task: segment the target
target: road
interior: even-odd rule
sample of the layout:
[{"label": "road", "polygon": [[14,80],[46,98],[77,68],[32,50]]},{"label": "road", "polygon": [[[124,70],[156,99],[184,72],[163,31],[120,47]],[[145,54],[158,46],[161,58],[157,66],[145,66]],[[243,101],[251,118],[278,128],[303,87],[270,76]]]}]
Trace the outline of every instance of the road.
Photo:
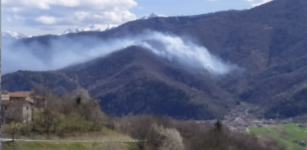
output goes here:
[{"label": "road", "polygon": [[[146,140],[52,140],[36,139],[15,139],[15,141],[27,141],[29,142],[34,141],[38,141],[53,142],[114,142],[118,143],[120,142],[131,143],[142,142],[146,142]],[[1,138],[1,142],[8,142],[12,141],[12,139],[6,138]]]}]

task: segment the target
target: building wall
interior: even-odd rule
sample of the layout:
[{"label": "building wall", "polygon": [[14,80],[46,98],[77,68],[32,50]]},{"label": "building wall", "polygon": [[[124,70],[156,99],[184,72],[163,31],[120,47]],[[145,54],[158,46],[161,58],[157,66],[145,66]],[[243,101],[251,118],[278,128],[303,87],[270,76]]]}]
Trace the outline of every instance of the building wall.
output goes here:
[{"label": "building wall", "polygon": [[[1,108],[1,112],[3,116],[2,117],[4,118],[2,118],[5,123],[9,123],[11,119],[14,119],[15,121],[22,122],[23,120],[22,116],[23,117],[20,105],[16,104],[9,104],[11,105],[3,106]],[[5,108],[6,106],[6,110]]]},{"label": "building wall", "polygon": [[1,100],[9,100],[10,99],[9,94],[1,94]]},{"label": "building wall", "polygon": [[[10,119],[14,118],[15,121],[24,122],[22,123],[27,123],[32,121],[32,113],[33,109],[32,108],[32,104],[28,102],[22,101],[14,101],[16,102],[12,102],[10,105],[6,105],[8,106],[1,105],[1,115],[3,115],[2,121],[6,120],[10,120]],[[6,122],[4,123],[8,123],[10,122]],[[6,106],[6,110],[5,108]]]},{"label": "building wall", "polygon": [[9,97],[9,100],[22,100],[27,101],[33,103],[33,99],[32,98],[28,96],[29,97]]},{"label": "building wall", "polygon": [[23,117],[23,122],[25,123],[33,121],[32,120],[32,105],[29,103],[25,103],[22,108],[23,109],[22,113]]},{"label": "building wall", "polygon": [[32,98],[30,97],[26,97],[26,101],[28,101],[32,103],[34,102]]},{"label": "building wall", "polygon": [[[25,123],[33,121],[32,120],[33,116],[32,117],[33,113],[35,107],[33,106],[34,100],[35,95],[32,94],[27,96],[22,96],[27,92],[20,92],[22,93],[18,95],[18,93],[13,93],[9,94],[9,92],[3,93],[5,92],[1,91],[1,100],[5,101],[5,103],[1,103],[1,116],[1,120],[5,120],[2,117],[11,118],[13,117],[11,116],[18,116],[18,121]],[[39,106],[44,106],[43,104],[39,104]],[[42,110],[38,109],[39,110],[41,111]]]},{"label": "building wall", "polygon": [[23,97],[10,97],[10,100],[25,100],[25,98]]}]

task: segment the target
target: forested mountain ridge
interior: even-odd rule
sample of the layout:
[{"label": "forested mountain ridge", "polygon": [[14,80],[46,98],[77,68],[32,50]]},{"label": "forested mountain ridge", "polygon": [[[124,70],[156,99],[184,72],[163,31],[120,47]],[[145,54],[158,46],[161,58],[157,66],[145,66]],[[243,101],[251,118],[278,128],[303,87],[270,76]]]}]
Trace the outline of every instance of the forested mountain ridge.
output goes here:
[{"label": "forested mountain ridge", "polygon": [[[142,52],[139,47],[131,47],[95,61],[90,61],[91,64],[96,65],[100,69],[89,69],[93,67],[87,63],[60,70],[48,72],[26,72],[20,71],[15,73],[4,75],[2,84],[3,88],[13,91],[31,89],[34,83],[39,84],[44,83],[51,86],[59,91],[71,91],[79,85],[90,91],[93,96],[101,100],[102,108],[111,114],[122,115],[130,113],[136,114],[143,113],[154,113],[176,117],[205,119],[223,115],[227,113],[227,108],[232,106],[237,101],[244,101],[263,106],[263,115],[276,118],[278,113],[280,117],[290,117],[307,113],[307,109],[302,111],[296,103],[301,100],[303,105],[307,99],[297,97],[305,94],[304,89],[307,84],[307,27],[307,0],[275,0],[269,3],[248,10],[238,11],[228,11],[194,16],[154,18],[129,22],[118,27],[104,32],[88,32],[62,35],[69,38],[74,38],[82,36],[88,36],[97,37],[102,40],[130,35],[135,35],[149,29],[155,31],[170,33],[180,36],[191,38],[197,43],[206,47],[211,53],[244,69],[244,73],[232,74],[214,80],[210,77],[181,70],[175,66],[157,58],[152,58],[151,54],[141,54],[149,57],[156,63],[149,63],[143,60],[134,53],[124,54],[137,49]],[[44,36],[19,40],[18,42],[28,44],[34,42],[42,43],[48,47],[52,40],[59,36]],[[185,113],[177,112],[162,112],[159,107],[161,103],[171,99],[181,99],[174,103],[169,101],[168,105],[161,109],[186,109]],[[64,80],[65,82],[48,83],[47,73],[57,76],[57,80]],[[166,90],[172,91],[162,94],[166,97],[158,97]],[[19,80],[23,80],[21,86],[15,83]],[[136,99],[135,103],[130,103],[130,99]],[[156,94],[151,95],[147,93],[149,91]],[[160,104],[154,107],[149,107],[154,104]],[[134,59],[140,63],[133,63]],[[119,113],[115,110],[124,110]],[[181,105],[180,100],[186,104]],[[147,102],[141,100],[145,100],[148,95]],[[140,106],[134,110],[134,106]],[[161,91],[156,89],[166,89]],[[172,96],[172,92],[177,93]],[[284,101],[289,99],[294,101]],[[133,87],[141,87],[140,89]]]}]

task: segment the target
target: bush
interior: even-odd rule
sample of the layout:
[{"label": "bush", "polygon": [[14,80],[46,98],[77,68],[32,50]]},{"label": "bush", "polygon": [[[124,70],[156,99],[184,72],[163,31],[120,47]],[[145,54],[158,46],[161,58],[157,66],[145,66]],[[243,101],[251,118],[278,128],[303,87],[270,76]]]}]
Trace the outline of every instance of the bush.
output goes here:
[{"label": "bush", "polygon": [[163,117],[148,116],[142,115],[144,116],[132,116],[120,118],[118,121],[117,127],[116,129],[129,134],[134,138],[143,140],[147,140],[147,142],[139,142],[139,150],[230,150],[228,149],[237,150],[258,150],[262,149],[269,150],[283,150],[277,144],[276,142],[270,141],[262,141],[251,135],[246,134],[237,132],[232,132],[225,127],[223,127],[222,122],[218,121],[215,127],[211,125],[204,123],[198,123],[195,121],[186,121],[174,120],[169,118]]}]

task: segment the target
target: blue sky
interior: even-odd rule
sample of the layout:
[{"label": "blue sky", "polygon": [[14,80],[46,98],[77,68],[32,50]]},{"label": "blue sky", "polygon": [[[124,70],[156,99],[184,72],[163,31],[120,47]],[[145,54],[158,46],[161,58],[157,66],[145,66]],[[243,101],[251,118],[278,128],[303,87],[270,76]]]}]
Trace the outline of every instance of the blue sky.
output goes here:
[{"label": "blue sky", "polygon": [[1,11],[2,31],[12,31],[21,33],[27,35],[54,34],[62,34],[66,29],[73,28],[81,28],[88,27],[92,25],[96,25],[102,28],[105,28],[110,25],[119,25],[126,22],[137,19],[143,16],[153,13],[169,16],[194,15],[232,9],[238,10],[247,9],[266,3],[272,0],[38,0],[2,0]]},{"label": "blue sky", "polygon": [[201,0],[157,0],[153,1],[143,0],[137,0],[138,6],[138,7],[133,8],[132,11],[133,12],[138,15],[148,14],[152,13],[163,14],[168,16],[193,15],[202,14],[206,13],[219,11],[224,10],[234,9],[239,10],[252,8],[252,3],[249,2],[245,0],[219,0],[215,1]]}]

